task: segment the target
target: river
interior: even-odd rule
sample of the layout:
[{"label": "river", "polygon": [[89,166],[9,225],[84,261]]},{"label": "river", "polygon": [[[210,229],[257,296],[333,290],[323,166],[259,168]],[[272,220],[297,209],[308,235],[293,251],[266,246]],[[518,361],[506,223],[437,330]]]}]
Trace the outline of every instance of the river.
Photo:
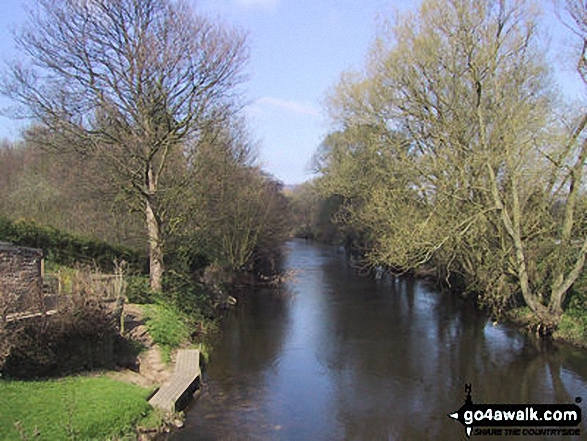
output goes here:
[{"label": "river", "polygon": [[[378,280],[361,276],[349,266],[339,249],[296,239],[286,245],[285,269],[292,278],[278,287],[266,287],[245,295],[223,322],[223,333],[205,373],[202,396],[188,408],[185,428],[173,435],[172,440],[453,440],[466,439],[464,426],[446,416],[462,406],[465,396],[465,384],[471,384],[473,402],[479,403],[575,403],[576,398],[587,398],[587,357],[585,353],[564,347],[542,344],[507,325],[495,324],[458,296],[440,292],[422,281],[389,277]],[[521,436],[514,439],[579,439],[569,438]],[[471,439],[512,439],[506,436],[476,436]],[[583,436],[587,433],[581,424]]]}]

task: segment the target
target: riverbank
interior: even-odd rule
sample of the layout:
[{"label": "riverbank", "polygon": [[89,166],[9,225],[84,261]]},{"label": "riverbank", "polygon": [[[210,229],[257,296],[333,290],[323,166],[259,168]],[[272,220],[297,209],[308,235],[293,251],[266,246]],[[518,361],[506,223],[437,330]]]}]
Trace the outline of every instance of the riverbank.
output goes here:
[{"label": "riverbank", "polygon": [[463,404],[465,384],[472,384],[473,400],[478,403],[568,403],[587,393],[587,353],[558,345],[542,344],[535,338],[528,338],[512,326],[496,323],[458,295],[437,289],[421,280],[383,276],[379,281],[353,270],[337,248],[297,240],[288,243],[282,270],[296,274],[285,284],[252,289],[239,300],[239,306],[223,319],[222,332],[206,372],[206,386],[199,401],[187,411],[185,428],[170,436],[172,441],[191,441],[195,439],[227,439],[235,441],[257,439],[462,439],[463,427],[445,416]]},{"label": "riverbank", "polygon": [[[207,241],[204,248],[198,236],[182,236],[181,241],[167,247],[166,270],[160,289],[152,290],[144,253],[107,244],[96,238],[89,239],[30,221],[21,221],[0,217],[0,240],[12,243],[17,247],[35,247],[37,256],[44,256],[45,260],[34,267],[35,291],[43,283],[43,295],[35,295],[35,307],[27,305],[27,311],[44,311],[51,307],[51,318],[46,320],[39,312],[38,319],[20,322],[0,320],[0,375],[15,380],[14,385],[42,389],[53,382],[70,381],[68,375],[83,373],[83,377],[94,378],[99,370],[99,375],[114,381],[129,383],[150,394],[168,379],[176,350],[182,348],[198,348],[205,363],[208,355],[210,336],[215,334],[220,310],[232,304],[234,299],[225,294],[240,274],[234,268],[246,268],[257,275],[256,265],[266,266],[272,270],[275,257],[271,247],[274,241],[265,237],[263,246],[250,255],[250,261],[234,263],[219,245],[224,242]],[[4,425],[19,422],[26,428],[21,437],[29,438],[37,432],[34,418],[15,409],[14,421],[3,421],[0,433],[6,433]],[[20,312],[20,297],[4,296],[5,284],[0,273],[0,299],[8,298],[15,303],[7,306]],[[62,423],[62,418],[50,414],[51,399],[40,403],[41,408],[25,405]],[[126,432],[130,426],[136,431],[143,416],[141,410],[119,432]],[[159,430],[166,428],[165,420],[154,418],[150,425]],[[114,436],[105,423],[105,432],[90,437],[100,439]],[[104,402],[103,407],[116,409],[119,404],[115,398]],[[112,288],[102,279],[117,280]],[[271,236],[284,229],[286,225],[272,230]],[[30,381],[41,378],[60,378],[60,380]],[[73,427],[74,433],[85,433],[82,428]],[[78,395],[93,395],[90,389]],[[254,243],[247,240],[247,247]],[[146,404],[146,396],[140,400]],[[268,225],[265,217],[262,224]]]},{"label": "riverbank", "polygon": [[[157,308],[151,305],[149,314],[144,311],[149,309],[147,305],[126,304],[123,310],[123,326],[121,331],[128,342],[129,353],[120,355],[120,361],[127,366],[116,370],[95,372],[55,379],[28,381],[0,380],[0,441],[24,440],[39,437],[44,440],[87,439],[148,440],[170,430],[171,426],[180,426],[183,422],[180,414],[166,415],[150,407],[148,400],[155,390],[168,380],[171,374],[175,351],[175,346],[160,345],[161,338],[167,342],[173,338],[178,347],[188,345],[187,341],[171,335],[164,337],[165,321],[178,319],[167,316],[163,320],[153,312]],[[149,326],[154,326],[160,333],[154,337],[150,332]],[[173,333],[178,328],[168,328],[166,332]],[[142,348],[137,355],[136,347]]]},{"label": "riverbank", "polygon": [[[540,322],[532,312],[529,307],[523,306],[503,312],[503,314],[495,320],[509,323],[517,327],[520,331],[536,335],[540,338],[549,339],[557,343],[569,346],[581,350],[587,350],[587,311],[577,308],[567,308],[563,314],[557,327],[552,333],[543,333]],[[439,281],[436,275],[436,270],[428,268],[414,271],[413,276],[418,279],[423,280],[441,289],[450,291],[468,300],[489,317],[493,317],[493,313],[482,308],[468,295],[449,287],[445,281]]]},{"label": "riverbank", "polygon": [[[556,329],[552,332],[543,332],[542,324],[527,306],[510,309],[502,313],[496,320],[512,324],[524,332],[535,334],[541,338],[546,338],[558,343],[570,346],[582,350],[587,350],[587,310],[582,299],[586,297],[587,279],[587,271],[579,279],[570,296],[579,300],[570,302],[564,312]],[[446,281],[438,276],[440,270],[431,266],[422,266],[412,271],[411,275],[416,278],[430,283],[440,289],[449,291],[469,300],[477,307],[479,307],[473,296],[466,294],[461,290],[457,290]],[[490,317],[494,316],[493,312],[478,308]]]},{"label": "riverbank", "polygon": [[[172,374],[176,356],[178,349],[186,347],[197,347],[200,351],[204,350],[202,359],[206,360],[208,356],[208,348],[206,344],[200,343],[196,345],[190,342],[190,334],[187,323],[183,322],[184,317],[178,312],[165,305],[149,305],[125,304],[123,313],[124,325],[124,335],[135,345],[139,345],[143,348],[136,358],[136,362],[133,369],[123,369],[107,372],[107,376],[115,380],[146,388],[150,391],[149,398],[153,395],[154,391],[168,381]],[[163,433],[169,433],[173,427],[183,427],[183,412],[168,414],[151,409],[155,416],[146,424],[139,424],[134,427],[139,440],[153,439]]]},{"label": "riverbank", "polygon": [[[587,350],[587,317],[580,311],[571,309],[566,311],[563,315],[556,330],[550,335],[542,338],[549,338],[557,343],[570,346],[580,350]],[[509,311],[505,314],[505,318],[508,322],[513,324],[523,331],[537,333],[538,327],[538,322],[528,307],[523,307]]]},{"label": "riverbank", "polygon": [[115,380],[104,374],[97,376],[77,376],[54,380],[34,381],[16,381],[0,380],[0,440],[7,441],[34,439],[61,441],[67,439],[137,439],[137,429],[158,427],[161,418],[151,408],[146,400],[152,390],[138,386]]}]

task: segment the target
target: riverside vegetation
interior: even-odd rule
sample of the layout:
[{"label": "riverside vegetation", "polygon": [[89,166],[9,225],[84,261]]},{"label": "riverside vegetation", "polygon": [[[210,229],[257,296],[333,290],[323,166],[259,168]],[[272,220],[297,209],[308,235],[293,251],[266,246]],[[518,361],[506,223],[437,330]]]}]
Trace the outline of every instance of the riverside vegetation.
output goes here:
[{"label": "riverside vegetation", "polygon": [[76,3],[66,0],[38,0],[27,24],[17,31],[16,41],[23,57],[4,72],[0,92],[12,99],[16,106],[8,116],[26,116],[31,122],[21,139],[0,145],[0,240],[45,250],[47,269],[69,287],[55,316],[7,326],[5,312],[1,316],[0,349],[2,355],[0,389],[10,410],[2,413],[0,432],[11,439],[93,439],[136,438],[138,426],[159,426],[162,418],[147,407],[145,400],[150,390],[122,385],[102,376],[70,377],[88,372],[108,372],[117,366],[131,366],[142,348],[127,337],[119,312],[98,299],[89,280],[89,272],[121,270],[127,283],[126,301],[145,305],[137,308],[152,340],[168,361],[177,347],[195,344],[206,353],[206,339],[215,331],[218,310],[225,306],[233,286],[273,276],[278,246],[288,234],[287,205],[281,183],[262,171],[255,161],[255,141],[251,139],[243,114],[240,86],[248,56],[245,33],[226,24],[195,14],[185,2],[165,0],[100,0]]},{"label": "riverside vegetation", "polygon": [[[343,243],[356,263],[402,273],[426,270],[451,289],[467,294],[496,317],[514,317],[538,333],[585,341],[587,300],[584,264],[587,253],[587,198],[584,190],[587,155],[587,115],[581,105],[563,102],[552,83],[540,33],[541,19],[531,0],[423,1],[418,12],[383,22],[362,71],[344,73],[326,101],[333,128],[317,152],[314,163],[320,176],[285,197],[282,184],[263,172],[255,161],[255,147],[242,112],[242,85],[248,52],[245,33],[192,12],[185,2],[166,0],[95,0],[91,2],[36,0],[37,12],[16,35],[22,58],[5,71],[0,90],[16,104],[10,115],[30,118],[31,123],[17,142],[4,141],[0,149],[0,239],[44,249],[51,267],[72,285],[59,317],[7,333],[4,313],[1,324],[2,390],[23,394],[2,420],[12,437],[31,438],[37,433],[50,439],[137,437],[132,427],[161,420],[144,406],[145,389],[128,388],[128,403],[108,394],[112,380],[94,376],[56,381],[46,378],[114,367],[121,347],[132,353],[116,315],[93,296],[91,286],[83,282],[88,267],[108,272],[125,260],[129,302],[147,304],[143,310],[149,331],[168,359],[176,346],[205,343],[214,329],[216,312],[226,304],[232,286],[274,277],[279,246],[291,231],[290,212],[302,236]],[[587,6],[576,0],[560,1],[560,17],[578,37],[576,64],[581,78],[587,82]],[[87,415],[81,398],[95,387],[104,390],[103,401],[93,394],[95,402],[126,417],[98,423]],[[29,409],[40,416],[55,410],[55,428],[42,425]],[[50,396],[72,396],[63,407],[53,406]],[[33,389],[47,399],[32,406]],[[21,382],[18,374],[44,381]]]},{"label": "riverside vegetation", "polygon": [[[145,350],[156,346],[163,365],[170,362],[173,352],[180,347],[197,347],[207,360],[210,339],[216,330],[219,309],[224,306],[232,285],[208,274],[206,270],[215,267],[209,263],[194,273],[171,271],[165,277],[162,291],[151,290],[148,275],[143,274],[145,258],[125,247],[113,246],[95,239],[88,239],[39,225],[31,221],[13,221],[3,217],[0,223],[0,240],[45,249],[47,277],[60,286],[61,298],[54,316],[13,323],[6,322],[6,314],[11,311],[10,295],[0,279],[1,304],[0,339],[0,389],[5,398],[0,425],[4,439],[29,439],[40,435],[44,439],[132,439],[145,433],[155,434],[164,429],[172,420],[150,408],[145,400],[162,378],[143,371],[150,369],[147,364],[140,366],[141,374],[152,380],[141,386],[120,383],[120,378],[136,382],[137,376],[123,375],[126,368],[135,369]],[[117,310],[117,302],[105,302],[96,290],[94,275],[100,271],[112,271],[113,265],[107,257],[119,262],[124,258],[131,258],[129,264],[124,265],[124,278],[127,284],[124,309]],[[140,310],[148,335],[137,339],[124,327],[127,305]],[[243,278],[233,274],[234,282]],[[118,372],[110,379],[113,368]],[[144,347],[145,338],[151,342]]]},{"label": "riverside vegetation", "polygon": [[[150,335],[138,339],[124,328],[127,306],[120,308],[119,302],[108,302],[96,288],[95,275],[104,259],[96,259],[91,267],[86,265],[95,256],[127,257],[130,250],[111,246],[97,240],[88,240],[50,228],[36,226],[30,222],[13,222],[3,218],[0,239],[22,244],[40,246],[47,250],[46,272],[49,279],[59,285],[60,300],[54,307],[57,312],[52,316],[14,322],[7,322],[7,313],[15,311],[11,296],[4,279],[0,277],[0,388],[3,396],[0,439],[28,439],[40,436],[44,439],[134,439],[142,433],[156,434],[172,420],[150,408],[146,399],[163,377],[150,372],[148,363],[140,367],[142,377],[125,375],[126,368],[137,369],[137,361],[147,349],[159,348],[163,358],[159,364],[169,362],[171,352],[177,348],[194,344],[206,353],[206,339],[216,327],[211,294],[200,293],[201,299],[188,312],[172,301],[171,285],[165,284],[167,292],[151,292],[147,277],[128,268],[124,277],[127,281],[126,299],[143,305],[129,305],[143,310],[144,322]],[[63,261],[77,263],[75,268],[64,266]],[[46,310],[41,298],[41,304],[35,306],[34,310]],[[140,377],[139,385],[120,383],[120,379],[136,383]],[[208,316],[201,312],[207,304],[210,309]],[[186,291],[182,297],[186,301],[190,293]],[[149,347],[143,346],[146,337]],[[182,289],[176,283],[173,289]]]},{"label": "riverside vegetation", "polygon": [[[383,20],[362,70],[344,73],[325,101],[333,128],[316,153],[314,165],[320,176],[293,194],[295,213],[303,227],[298,234],[342,242],[367,267],[382,267],[398,274],[417,271],[435,275],[447,288],[465,293],[496,318],[510,317],[541,334],[586,343],[587,281],[584,266],[587,253],[587,200],[585,171],[587,160],[587,115],[583,104],[564,100],[552,81],[552,70],[544,51],[544,19],[534,1],[451,0],[446,2],[423,1],[417,12],[398,14],[393,19]],[[575,56],[556,62],[575,68],[584,85],[587,81],[587,6],[580,1],[555,1],[558,18],[575,35]]]}]

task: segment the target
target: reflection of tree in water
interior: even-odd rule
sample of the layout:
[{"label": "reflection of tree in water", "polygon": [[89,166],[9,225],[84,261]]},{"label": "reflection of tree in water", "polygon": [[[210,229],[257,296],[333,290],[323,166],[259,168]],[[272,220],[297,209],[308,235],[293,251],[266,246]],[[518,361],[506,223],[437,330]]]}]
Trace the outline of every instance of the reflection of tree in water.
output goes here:
[{"label": "reflection of tree in water", "polygon": [[173,437],[174,440],[192,440],[195,433],[199,440],[270,440],[279,434],[279,429],[270,420],[262,403],[266,403],[266,381],[267,369],[272,367],[281,351],[285,333],[289,325],[289,308],[288,303],[291,296],[285,286],[269,288],[265,287],[244,294],[235,308],[229,312],[223,323],[221,339],[211,357],[211,362],[204,376],[203,392],[198,402],[194,404],[186,422],[187,428]]},{"label": "reflection of tree in water", "polygon": [[[442,294],[425,287],[423,283],[411,280],[378,284],[364,279],[356,283],[333,271],[329,280],[339,295],[346,298],[331,312],[333,334],[324,359],[336,380],[337,421],[343,431],[339,439],[452,439],[460,437],[462,428],[445,417],[463,403],[465,383],[472,383],[474,401],[481,403],[518,403],[575,402],[561,376],[563,351],[552,348],[538,348],[533,339],[525,337],[515,330],[504,326],[494,326],[471,305],[451,293]],[[585,392],[585,383],[581,381],[580,387]]]},{"label": "reflection of tree in water", "polygon": [[[214,355],[208,375],[208,396],[203,396],[187,422],[200,439],[268,439],[302,439],[291,436],[294,431],[316,435],[326,433],[336,439],[461,439],[464,433],[461,426],[445,416],[460,407],[465,397],[464,385],[471,382],[476,403],[524,403],[573,402],[576,395],[586,397],[587,364],[570,351],[541,347],[515,330],[505,326],[494,326],[471,305],[451,293],[438,293],[419,281],[390,279],[378,281],[358,277],[346,267],[342,259],[324,248],[307,244],[297,246],[287,269],[300,270],[297,279],[278,290],[249,294],[227,320],[222,345]],[[291,395],[282,397],[275,390],[277,379],[290,379],[279,359],[291,348],[293,337],[296,344],[304,344],[305,360],[317,360],[319,371],[314,375],[326,377],[328,397],[321,396],[323,390],[311,390],[318,383],[315,377],[294,385],[316,402],[291,402]],[[323,428],[310,427],[304,418],[304,408],[317,410]],[[293,370],[305,370],[295,352]],[[281,421],[271,420],[284,409],[291,412]],[[193,439],[187,431],[177,439]]]},{"label": "reflection of tree in water", "polygon": [[283,335],[287,328],[289,320],[287,303],[288,298],[281,288],[275,289],[264,289],[247,294],[243,297],[239,306],[230,312],[223,328],[222,348],[213,354],[213,362],[210,366],[210,375],[220,373],[224,376],[236,374],[243,374],[257,376],[261,375],[264,368],[269,365],[280,351],[283,340]]},{"label": "reflection of tree in water", "polygon": [[426,439],[435,433],[442,434],[435,426],[444,427],[446,412],[439,411],[447,393],[440,396],[440,404],[435,389],[445,380],[436,376],[435,368],[439,361],[437,314],[439,310],[436,300],[414,291],[420,285],[412,280],[394,281],[379,283],[338,274],[332,272],[329,280],[336,288],[337,295],[345,298],[331,312],[334,332],[328,352],[324,356],[324,360],[332,370],[336,386],[337,421],[341,428],[341,439]]}]

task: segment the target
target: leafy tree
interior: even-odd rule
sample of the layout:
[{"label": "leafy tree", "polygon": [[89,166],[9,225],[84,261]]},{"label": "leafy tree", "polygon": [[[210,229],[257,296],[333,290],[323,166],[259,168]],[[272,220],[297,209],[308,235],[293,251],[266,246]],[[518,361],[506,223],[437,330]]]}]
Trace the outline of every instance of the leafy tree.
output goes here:
[{"label": "leafy tree", "polygon": [[529,1],[453,0],[445,2],[424,1],[418,13],[400,15],[394,23],[386,23],[373,46],[363,74],[345,74],[330,96],[329,110],[339,129],[338,139],[323,155],[323,175],[332,191],[342,192],[359,203],[351,204],[350,219],[368,229],[374,245],[370,258],[375,262],[406,269],[432,262],[446,275],[457,273],[497,312],[508,306],[518,292],[544,326],[553,327],[560,318],[566,294],[582,270],[587,250],[584,214],[579,206],[587,149],[584,142],[585,118],[569,123],[570,130],[559,122],[558,107],[541,50],[538,31],[538,17]]}]

